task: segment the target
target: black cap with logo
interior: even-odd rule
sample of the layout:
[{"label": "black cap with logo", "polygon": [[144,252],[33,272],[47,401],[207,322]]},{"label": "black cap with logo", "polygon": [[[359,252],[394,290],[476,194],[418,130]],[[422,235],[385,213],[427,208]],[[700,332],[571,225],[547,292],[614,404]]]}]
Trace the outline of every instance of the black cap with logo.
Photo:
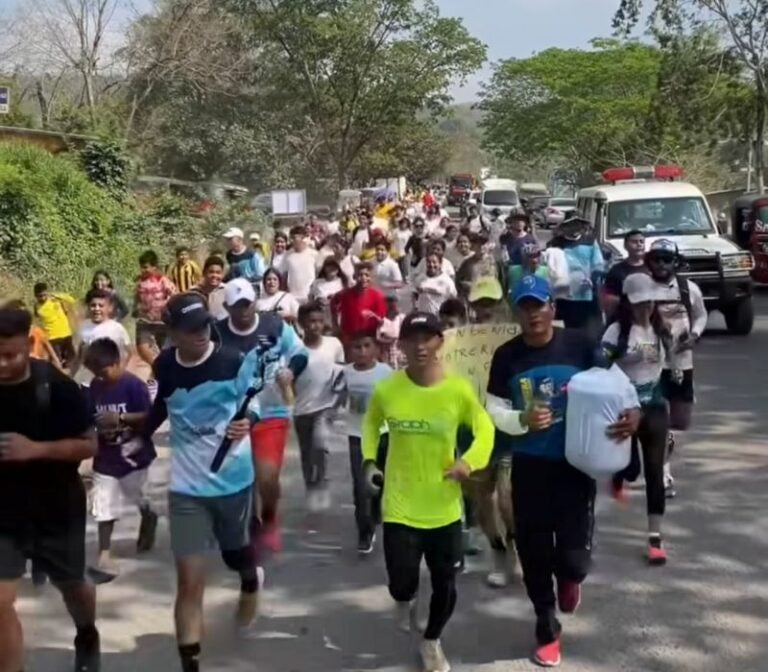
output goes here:
[{"label": "black cap with logo", "polygon": [[400,333],[400,339],[406,339],[415,334],[420,333],[424,333],[441,336],[443,335],[443,328],[437,316],[430,313],[422,312],[412,312],[405,317],[401,326]]},{"label": "black cap with logo", "polygon": [[201,330],[213,322],[213,318],[209,312],[207,304],[203,296],[194,292],[174,295],[168,302],[164,313],[163,320],[170,329],[186,332],[193,332]]}]

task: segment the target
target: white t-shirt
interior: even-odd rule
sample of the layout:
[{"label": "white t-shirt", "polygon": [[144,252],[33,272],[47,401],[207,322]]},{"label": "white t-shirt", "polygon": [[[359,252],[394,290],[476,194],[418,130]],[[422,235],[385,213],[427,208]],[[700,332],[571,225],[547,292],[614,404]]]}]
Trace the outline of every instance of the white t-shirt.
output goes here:
[{"label": "white t-shirt", "polygon": [[273,295],[262,294],[257,300],[257,310],[260,312],[276,312],[283,318],[293,317],[294,318],[298,315],[299,303],[289,292],[279,291]]},{"label": "white t-shirt", "polygon": [[[652,326],[645,327],[633,324],[629,332],[626,353],[617,362],[636,388],[641,402],[647,403],[653,400],[665,360],[665,353],[662,345]],[[620,335],[620,324],[616,322],[609,326],[602,338],[603,344],[617,347]]]},{"label": "white t-shirt", "polygon": [[[78,332],[80,343],[84,348],[99,339],[109,339],[117,345],[122,359],[126,360],[129,354],[131,342],[130,336],[124,326],[115,320],[109,319],[97,324],[88,319],[80,325]],[[85,366],[81,366],[75,377],[76,382],[87,387],[93,379],[93,375]],[[159,343],[158,348],[165,344]]]},{"label": "white t-shirt", "polygon": [[393,247],[398,258],[405,256],[406,252],[405,251],[408,241],[412,235],[412,231],[409,229],[404,229],[396,228],[393,233]]},{"label": "white t-shirt", "polygon": [[456,286],[452,278],[442,272],[440,275],[433,277],[427,277],[421,280],[417,287],[418,298],[416,302],[416,309],[420,311],[426,312],[437,315],[440,307],[444,301],[450,298],[455,298],[457,294]]},{"label": "white t-shirt", "polygon": [[344,362],[344,350],[340,341],[334,337],[323,336],[320,344],[316,347],[306,347],[308,362],[306,368],[298,377],[295,382],[295,396],[294,415],[305,415],[333,407],[336,401],[335,383],[342,371],[342,366]]},{"label": "white t-shirt", "polygon": [[387,377],[393,373],[393,369],[387,364],[377,362],[373,368],[363,371],[357,371],[351,363],[344,367],[345,384],[348,396],[347,431],[349,436],[362,438],[362,421],[375,385],[378,381]]},{"label": "white t-shirt", "polygon": [[282,275],[284,275],[286,271],[285,266],[285,261],[288,253],[283,253],[277,254],[277,253],[272,255],[271,266]]},{"label": "white t-shirt", "polygon": [[376,262],[374,270],[374,284],[383,289],[385,289],[402,284],[403,280],[399,265],[390,256],[380,262]]},{"label": "white t-shirt", "polygon": [[[128,353],[131,343],[130,337],[127,331],[122,324],[113,319],[109,319],[97,324],[89,320],[84,321],[80,326],[78,333],[80,342],[86,347],[97,340],[106,338],[111,340],[117,345],[120,350],[122,357],[126,357]],[[164,344],[158,344],[160,348]]]},{"label": "white t-shirt", "polygon": [[360,228],[355,234],[350,249],[350,253],[359,258],[365,247],[370,242],[370,230],[366,228]]},{"label": "white t-shirt", "polygon": [[671,334],[673,346],[667,354],[667,360],[665,368],[672,370],[689,370],[693,368],[693,353],[691,349],[676,352],[676,347],[686,334],[692,334],[698,337],[704,332],[707,322],[707,312],[700,288],[693,282],[689,280],[688,284],[691,303],[691,320],[681,301],[681,296],[677,278],[672,278],[670,283],[655,282],[656,306],[662,321]]},{"label": "white t-shirt", "polygon": [[313,282],[309,295],[311,299],[320,300],[326,302],[332,297],[344,289],[344,287],[341,279],[337,278],[329,281],[321,278],[319,278]]},{"label": "white t-shirt", "polygon": [[430,218],[426,220],[425,225],[425,230],[428,236],[432,237],[441,238],[444,234],[444,230],[442,227],[443,220],[440,216],[436,218]]},{"label": "white t-shirt", "polygon": [[286,282],[288,290],[299,302],[305,301],[308,297],[310,288],[316,277],[316,268],[315,264],[317,252],[308,248],[300,252],[294,251],[287,253],[284,264],[286,276]]}]

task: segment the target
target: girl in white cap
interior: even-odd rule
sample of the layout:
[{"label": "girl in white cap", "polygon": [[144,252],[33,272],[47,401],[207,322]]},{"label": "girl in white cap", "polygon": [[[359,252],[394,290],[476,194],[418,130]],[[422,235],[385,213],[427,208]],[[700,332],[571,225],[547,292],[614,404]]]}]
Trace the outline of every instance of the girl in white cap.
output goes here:
[{"label": "girl in white cap", "polygon": [[[602,339],[602,348],[607,357],[618,364],[631,380],[637,391],[642,407],[642,419],[633,440],[641,446],[646,487],[649,538],[647,551],[649,564],[664,565],[667,557],[662,541],[661,524],[665,510],[664,467],[669,419],[668,407],[662,391],[661,378],[667,350],[670,346],[671,336],[663,324],[655,304],[659,295],[652,277],[638,272],[626,278],[623,287],[624,299],[618,309],[617,320],[609,326]],[[624,480],[635,480],[640,466],[636,463],[613,477],[613,495],[620,500],[625,500]],[[637,446],[633,445],[633,455],[637,457]]]}]

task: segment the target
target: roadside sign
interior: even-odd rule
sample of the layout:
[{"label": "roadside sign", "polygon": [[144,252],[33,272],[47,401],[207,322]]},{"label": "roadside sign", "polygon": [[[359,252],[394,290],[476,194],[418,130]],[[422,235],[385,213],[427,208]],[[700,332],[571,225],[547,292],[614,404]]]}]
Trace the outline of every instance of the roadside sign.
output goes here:
[{"label": "roadside sign", "polygon": [[0,87],[0,114],[8,114],[10,111],[10,91],[8,87]]},{"label": "roadside sign", "polygon": [[306,214],[306,191],[298,189],[296,190],[276,190],[271,192],[272,198],[272,214],[277,217],[280,216],[300,216]]}]

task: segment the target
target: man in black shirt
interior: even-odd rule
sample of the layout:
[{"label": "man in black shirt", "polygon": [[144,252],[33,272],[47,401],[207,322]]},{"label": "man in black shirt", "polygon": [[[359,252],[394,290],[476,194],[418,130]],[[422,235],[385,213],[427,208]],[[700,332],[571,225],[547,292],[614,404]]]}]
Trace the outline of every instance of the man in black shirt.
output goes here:
[{"label": "man in black shirt", "polygon": [[95,625],[95,592],[93,586],[85,581],[85,543],[86,495],[77,471],[80,461],[94,456],[96,443],[87,403],[78,386],[48,363],[30,359],[30,314],[24,310],[0,309],[0,474],[0,670],[11,672],[21,671],[23,667],[23,644],[21,628],[14,606],[19,582],[29,558],[60,590],[77,629],[75,640],[75,672],[99,672],[99,635]]},{"label": "man in black shirt", "polygon": [[623,292],[624,282],[628,276],[637,273],[649,273],[644,263],[645,249],[645,234],[639,230],[631,230],[624,237],[624,246],[628,255],[626,259],[612,266],[606,276],[602,296],[602,307],[608,323],[612,322],[618,309]]}]

